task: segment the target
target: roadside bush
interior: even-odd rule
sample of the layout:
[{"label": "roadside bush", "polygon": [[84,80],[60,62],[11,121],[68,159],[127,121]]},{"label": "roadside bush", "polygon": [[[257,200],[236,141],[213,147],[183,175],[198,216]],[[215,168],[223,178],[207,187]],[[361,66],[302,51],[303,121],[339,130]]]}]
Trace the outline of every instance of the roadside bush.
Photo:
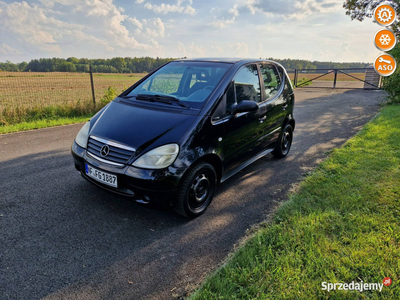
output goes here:
[{"label": "roadside bush", "polygon": [[[390,100],[390,102],[395,103],[400,103],[400,69],[398,65],[397,71],[396,69],[395,73],[390,76],[383,79],[383,88],[385,89],[389,96]],[[390,51],[389,53],[395,58],[398,63],[400,62],[400,48],[396,47],[396,48]]]},{"label": "roadside bush", "polygon": [[102,98],[94,106],[91,100],[82,101],[80,100],[73,102],[68,102],[57,104],[45,105],[25,105],[17,104],[0,106],[0,126],[11,125],[26,122],[31,122],[41,120],[56,120],[59,118],[70,118],[87,116],[90,117],[115,98],[118,94],[117,90],[115,86],[111,86],[105,90]]},{"label": "roadside bush", "polygon": [[0,110],[0,126],[9,125],[15,124],[23,122],[30,122],[40,120],[55,120],[59,118],[68,118],[85,116],[89,116],[97,112],[98,107],[94,107],[92,101],[76,101],[76,102],[57,105],[41,106],[34,106],[28,107],[21,105],[6,106]]},{"label": "roadside bush", "polygon": [[114,86],[109,86],[104,92],[104,96],[102,97],[100,101],[103,106],[107,104],[113,100],[114,98],[118,96],[116,87]]}]

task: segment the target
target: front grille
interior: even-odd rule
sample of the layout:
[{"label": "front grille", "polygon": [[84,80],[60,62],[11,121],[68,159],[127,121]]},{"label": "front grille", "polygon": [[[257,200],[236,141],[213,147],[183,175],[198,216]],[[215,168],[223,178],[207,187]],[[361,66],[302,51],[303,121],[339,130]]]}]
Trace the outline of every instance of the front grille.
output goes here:
[{"label": "front grille", "polygon": [[[94,136],[90,136],[88,142],[87,152],[96,159],[113,164],[123,165],[127,163],[130,158],[134,155],[135,151],[133,148]],[[101,154],[101,150],[104,145],[108,145],[109,149],[109,153],[105,156]]]}]

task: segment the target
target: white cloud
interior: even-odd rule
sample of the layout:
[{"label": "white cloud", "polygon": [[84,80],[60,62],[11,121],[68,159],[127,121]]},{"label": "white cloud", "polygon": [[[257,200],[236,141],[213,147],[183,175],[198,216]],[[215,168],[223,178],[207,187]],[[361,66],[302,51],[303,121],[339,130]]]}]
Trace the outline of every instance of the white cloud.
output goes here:
[{"label": "white cloud", "polygon": [[186,6],[184,13],[190,15],[194,15],[196,14],[196,10],[191,6]]},{"label": "white cloud", "polygon": [[237,16],[239,16],[238,6],[236,3],[232,8],[228,10],[228,13],[232,15],[230,19],[221,18],[221,20],[214,21],[212,24],[216,27],[223,28],[235,22]]},{"label": "white cloud", "polygon": [[260,42],[258,42],[259,46],[258,56],[257,54],[258,57],[263,57],[265,56],[263,52],[263,44]]},{"label": "white cloud", "polygon": [[[0,60],[13,59],[29,60],[33,58],[58,56],[63,57],[73,56],[80,57],[150,56],[170,57],[191,56],[224,56],[294,58],[309,58],[313,60],[358,61],[372,61],[378,52],[371,41],[371,35],[377,30],[376,25],[368,19],[364,22],[352,22],[344,13],[341,0],[241,0],[217,2],[199,1],[193,6],[193,0],[136,0],[128,2],[112,0],[0,0]],[[199,31],[203,34],[192,34]]]},{"label": "white cloud", "polygon": [[[165,37],[165,25],[160,18],[158,18],[149,21],[146,23],[150,25],[146,28],[146,34],[151,37],[155,38],[160,37]],[[150,26],[151,24],[153,27],[152,29]]]},{"label": "white cloud", "polygon": [[101,46],[104,50],[109,51],[111,51],[115,49],[111,46],[109,44],[106,40],[98,38],[94,36],[90,35],[88,35],[79,30],[74,30],[76,31],[71,32],[71,34],[77,42],[88,43],[92,45],[94,45]]},{"label": "white cloud", "polygon": [[215,50],[218,54],[222,54],[224,52],[224,48],[220,46],[211,46],[211,48],[215,54]]},{"label": "white cloud", "polygon": [[138,20],[135,18],[128,18],[126,19],[140,29],[144,28],[143,27],[143,24]]},{"label": "white cloud", "polygon": [[74,0],[39,0],[41,3],[47,7],[54,7],[54,4],[57,3],[64,5],[70,5],[74,4]]},{"label": "white cloud", "polygon": [[249,52],[249,48],[247,44],[242,42],[238,42],[238,43],[228,46],[234,51],[234,56],[241,57],[248,57]]},{"label": "white cloud", "polygon": [[[181,4],[187,1],[178,0],[176,4],[173,5],[162,3],[159,5],[155,5],[148,2],[144,4],[144,7],[157,13],[167,14],[168,13],[182,13],[190,15],[194,15],[196,14],[196,10],[190,5],[192,5],[192,1],[188,1],[188,5],[184,6]],[[145,1],[143,0],[138,0],[142,2],[136,2],[138,3],[142,3]]]},{"label": "white cloud", "polygon": [[205,56],[206,52],[205,48],[201,46],[195,44],[194,42],[190,43],[190,45],[185,45],[181,42],[179,40],[178,44],[178,48],[180,55],[180,56],[185,57],[193,57],[191,58],[197,57],[201,57]]},{"label": "white cloud", "polygon": [[342,10],[343,0],[277,0],[273,1],[267,0],[243,0],[239,2],[241,7],[245,7],[254,15],[258,11],[263,13],[270,17],[279,15],[286,19],[303,19],[308,16],[319,13],[328,13],[337,11]]},{"label": "white cloud", "polygon": [[0,46],[0,54],[6,55],[10,55],[21,54],[21,52],[4,43],[1,45]]},{"label": "white cloud", "polygon": [[59,52],[61,51],[55,40],[55,30],[60,29],[58,28],[64,24],[62,22],[50,17],[50,18],[45,15],[44,10],[36,6],[31,6],[24,1],[22,2],[14,2],[10,4],[6,4],[5,2],[0,2],[2,9],[0,13],[0,19],[1,21],[0,26],[5,30],[14,34],[15,38],[23,41],[42,50],[48,50],[54,52]]},{"label": "white cloud", "polygon": [[220,11],[220,8],[216,7],[213,7],[209,10],[212,15],[214,13]]},{"label": "white cloud", "polygon": [[249,9],[252,15],[254,15],[256,11],[256,8],[253,6],[256,4],[256,0],[245,0],[245,1],[244,5]]},{"label": "white cloud", "polygon": [[236,3],[233,8],[229,9],[229,10],[228,12],[232,14],[233,14],[234,17],[236,17],[240,14],[239,13],[237,9],[238,5]]},{"label": "white cloud", "polygon": [[[0,1],[1,12],[0,13],[0,25],[5,31],[13,33],[18,40],[44,52],[61,53],[60,43],[65,43],[67,40],[70,45],[80,41],[88,42],[92,46],[101,46],[102,50],[111,51],[115,49],[128,49],[132,51],[139,50],[158,49],[161,47],[150,37],[147,38],[147,43],[140,43],[135,38],[123,24],[125,21],[129,21],[142,30],[144,26],[135,18],[131,18],[121,12],[123,11],[113,4],[113,0],[93,0],[89,1],[73,0],[41,0],[42,6],[34,4],[31,5],[26,2],[15,2],[8,4],[4,2]],[[59,20],[53,17],[54,13],[55,4],[60,4],[63,10],[69,12],[70,20],[76,20],[75,23]],[[159,36],[165,36],[165,28],[160,20],[153,24],[156,28],[151,30],[152,37]],[[56,7],[60,10],[60,5]]]}]

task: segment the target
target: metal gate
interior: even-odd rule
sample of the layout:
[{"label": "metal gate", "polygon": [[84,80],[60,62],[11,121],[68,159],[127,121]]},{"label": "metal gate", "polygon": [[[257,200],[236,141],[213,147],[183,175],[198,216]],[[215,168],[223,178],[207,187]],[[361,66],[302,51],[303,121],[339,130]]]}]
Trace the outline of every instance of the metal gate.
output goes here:
[{"label": "metal gate", "polygon": [[381,88],[381,82],[378,78],[379,83],[373,82],[366,78],[367,70],[372,70],[369,68],[353,68],[349,69],[294,69],[294,86],[297,87],[320,88],[347,89],[366,89],[375,90]]}]

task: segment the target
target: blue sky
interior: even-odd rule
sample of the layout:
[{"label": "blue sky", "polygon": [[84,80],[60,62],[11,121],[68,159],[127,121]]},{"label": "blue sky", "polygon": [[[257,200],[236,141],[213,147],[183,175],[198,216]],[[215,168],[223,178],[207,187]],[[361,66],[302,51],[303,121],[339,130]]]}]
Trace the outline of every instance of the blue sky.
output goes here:
[{"label": "blue sky", "polygon": [[0,0],[0,61],[22,62],[35,58],[49,57],[108,58],[119,56],[199,57],[210,56],[217,57],[292,58],[325,61],[356,62],[372,62],[379,52],[372,43],[375,32],[382,28],[368,19],[363,22],[351,21],[342,7],[343,0],[233,0],[229,1],[191,0],[42,0],[24,1]]}]

